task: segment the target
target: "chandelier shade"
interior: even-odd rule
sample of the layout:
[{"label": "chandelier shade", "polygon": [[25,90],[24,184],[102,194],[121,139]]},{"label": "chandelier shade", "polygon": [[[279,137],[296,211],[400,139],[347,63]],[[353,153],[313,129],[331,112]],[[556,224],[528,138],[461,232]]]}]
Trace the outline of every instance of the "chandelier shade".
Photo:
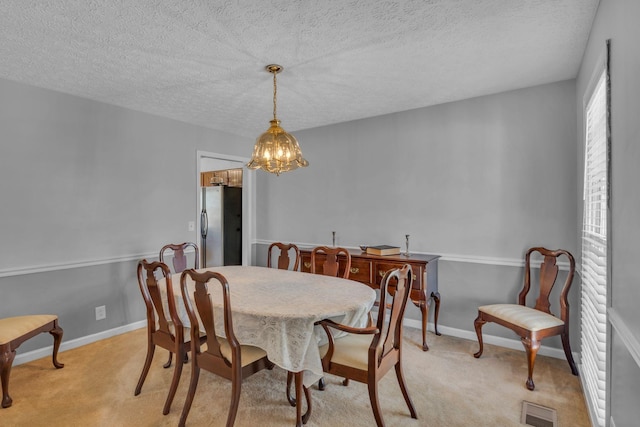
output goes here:
[{"label": "chandelier shade", "polygon": [[280,121],[276,116],[276,99],[277,93],[276,74],[282,71],[283,67],[273,64],[267,66],[266,69],[273,74],[273,118],[270,122],[270,128],[256,139],[256,143],[254,147],[252,158],[246,166],[250,169],[261,169],[267,172],[280,175],[280,173],[294,170],[300,167],[305,167],[309,165],[308,161],[303,158],[298,142],[294,136],[283,129],[280,125]]}]

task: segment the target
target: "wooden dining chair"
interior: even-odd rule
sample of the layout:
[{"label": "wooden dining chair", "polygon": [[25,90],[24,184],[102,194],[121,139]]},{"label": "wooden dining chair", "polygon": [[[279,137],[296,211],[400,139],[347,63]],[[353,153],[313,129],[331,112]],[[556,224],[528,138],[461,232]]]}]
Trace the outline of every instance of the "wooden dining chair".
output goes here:
[{"label": "wooden dining chair", "polygon": [[[351,255],[347,249],[340,247],[335,247],[319,246],[312,249],[311,256],[311,263],[310,272],[314,274],[320,274],[337,277],[349,278],[351,262]],[[339,261],[339,256],[343,256],[345,260],[343,271]],[[339,274],[341,270],[343,274]]]},{"label": "wooden dining chair", "polygon": [[[278,254],[277,263],[277,268],[280,269],[298,271],[300,262],[300,252],[298,247],[294,244],[287,244],[279,242],[274,242],[268,247],[267,267],[272,268],[272,258]],[[291,265],[291,261],[290,252],[293,252],[293,265]]]},{"label": "wooden dining chair", "polygon": [[[192,369],[189,387],[179,423],[179,426],[184,426],[191,407],[199,379],[200,369],[204,369],[232,381],[231,401],[226,426],[230,427],[234,424],[239,405],[241,390],[241,385],[244,379],[265,368],[272,369],[274,365],[268,360],[266,352],[262,349],[254,346],[240,344],[234,333],[229,287],[227,280],[222,274],[211,271],[200,273],[190,269],[184,271],[181,276],[181,290],[184,302],[191,324],[191,356]],[[222,325],[216,325],[214,318],[214,309],[208,287],[210,283],[220,287],[222,292],[222,306],[223,312]],[[200,328],[206,331],[206,349],[202,350],[202,343],[197,339]],[[188,278],[195,282],[195,290],[191,296],[188,287]]]},{"label": "wooden dining chair", "polygon": [[15,358],[17,348],[25,341],[41,333],[47,332],[51,334],[54,340],[52,356],[52,361],[55,368],[59,369],[64,367],[64,364],[58,362],[57,357],[63,334],[63,330],[58,323],[58,316],[51,314],[34,314],[3,318],[0,321],[0,376],[2,388],[2,408],[7,408],[11,406],[13,401],[9,394],[9,379],[13,362]]},{"label": "wooden dining chair", "polygon": [[[311,260],[310,273],[315,274],[321,274],[329,276],[338,277],[349,278],[351,263],[351,255],[347,249],[340,247],[335,247],[319,246],[313,248],[311,252]],[[292,398],[291,391],[291,387],[293,383],[293,375],[290,371],[287,376],[286,394],[290,404],[295,406],[295,399]],[[341,266],[340,268],[339,257],[341,255],[345,257],[344,269],[340,276]],[[325,386],[325,381],[322,377],[318,383],[318,390],[324,390]],[[345,384],[348,384],[348,379],[345,379]]]},{"label": "wooden dining chair", "polygon": [[172,254],[172,264],[174,269],[173,273],[180,273],[187,269],[188,261],[184,251],[190,248],[194,249],[194,259],[193,268],[198,269],[199,267],[199,248],[194,242],[185,242],[178,244],[168,244],[162,247],[160,251],[159,258],[160,262],[165,263],[165,257]]},{"label": "wooden dining chair", "polygon": [[[474,354],[474,358],[479,358],[483,352],[482,326],[488,322],[494,322],[512,330],[520,336],[527,355],[528,369],[528,377],[525,386],[530,390],[534,390],[535,386],[532,378],[535,360],[542,339],[554,335],[560,335],[565,355],[573,375],[579,375],[571,352],[569,336],[569,305],[567,296],[570,289],[575,271],[575,262],[573,257],[567,250],[551,250],[541,247],[535,247],[528,250],[525,257],[525,271],[524,286],[518,297],[518,304],[498,304],[484,305],[478,308],[478,315],[474,322],[476,332],[479,344],[479,351]],[[556,263],[562,255],[569,260],[569,270],[560,295],[560,318],[551,314],[549,297],[557,278],[559,269]],[[526,307],[526,298],[531,286],[532,267],[531,257],[535,252],[543,257],[539,272],[539,294],[533,307]]]},{"label": "wooden dining chair", "polygon": [[188,329],[185,334],[185,328],[177,313],[170,271],[168,266],[161,262],[149,262],[142,260],[138,263],[137,272],[139,286],[146,306],[147,324],[147,351],[144,365],[133,395],[139,395],[154,357],[156,345],[169,351],[169,359],[163,368],[170,368],[173,354],[175,353],[176,359],[172,381],[163,409],[163,414],[168,414],[179,383],[183,365],[190,347]]},{"label": "wooden dining chair", "polygon": [[[417,419],[417,413],[408,392],[402,370],[402,356],[403,318],[413,278],[410,264],[406,264],[400,269],[395,269],[386,273],[381,285],[380,309],[388,307],[388,316],[381,313],[377,318],[376,326],[357,328],[343,325],[327,319],[319,322],[327,334],[329,342],[320,348],[324,372],[367,384],[373,413],[378,427],[383,427],[384,423],[379,403],[378,392],[378,383],[390,369],[394,368],[401,391],[412,418]],[[332,329],[348,334],[335,340]],[[390,294],[390,288],[396,292]]]}]

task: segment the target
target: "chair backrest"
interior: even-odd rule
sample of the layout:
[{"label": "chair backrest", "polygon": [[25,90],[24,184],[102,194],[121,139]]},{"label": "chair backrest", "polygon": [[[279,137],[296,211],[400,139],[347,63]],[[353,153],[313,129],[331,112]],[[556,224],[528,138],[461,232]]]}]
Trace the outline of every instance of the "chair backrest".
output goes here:
[{"label": "chair backrest", "polygon": [[518,297],[518,304],[522,305],[526,305],[526,297],[531,287],[532,265],[531,260],[532,254],[537,253],[543,256],[539,274],[539,287],[540,291],[534,307],[536,309],[551,314],[549,297],[557,279],[559,269],[557,265],[557,261],[560,256],[566,256],[569,262],[569,270],[564,284],[560,294],[560,316],[563,321],[568,322],[569,305],[567,296],[575,273],[575,260],[571,253],[565,250],[551,250],[541,247],[535,247],[528,250],[525,257],[525,275],[524,286]]},{"label": "chair backrest", "polygon": [[[221,350],[221,342],[218,337],[223,335],[222,330],[231,349],[232,359],[228,362],[240,361],[241,352],[240,345],[234,333],[232,319],[230,296],[228,282],[222,274],[212,271],[206,271],[201,273],[189,268],[182,273],[180,284],[185,307],[191,323],[191,337],[192,347],[194,357],[201,354],[199,341],[196,336],[203,327],[206,332],[206,350],[203,354],[207,358],[212,357],[211,371],[226,377],[225,373],[230,369],[226,364],[215,370],[215,359],[226,360]],[[209,283],[221,288],[223,307],[223,326],[216,327],[214,316],[214,310],[209,291]],[[189,295],[188,277],[195,283],[194,295]]]},{"label": "chair backrest", "polygon": [[277,268],[286,270],[290,269],[291,259],[289,255],[289,251],[293,251],[295,256],[292,270],[297,272],[299,268],[300,258],[300,252],[298,247],[294,244],[287,244],[279,242],[275,242],[270,245],[268,249],[267,267],[272,268],[272,255],[273,248],[278,248],[280,252],[278,256]]},{"label": "chair backrest", "polygon": [[[345,256],[345,263],[342,278],[348,278],[349,276],[351,263],[351,256],[347,249],[340,247],[335,247],[319,246],[312,249],[311,256],[311,265],[310,272],[314,274],[322,274],[324,275],[338,277],[340,268],[339,261],[339,255]],[[324,263],[319,262],[320,258],[324,258]]]},{"label": "chair backrest", "polygon": [[[171,273],[167,265],[158,261],[149,263],[144,259],[138,263],[137,272],[138,282],[146,307],[148,328],[151,333],[159,332],[163,334],[168,334],[172,339],[183,340],[183,325],[177,313],[175,298],[173,296],[173,287],[171,277]],[[162,297],[163,292],[167,297]],[[173,323],[173,328],[169,325]],[[160,288],[164,285],[164,289]]]},{"label": "chair backrest", "polygon": [[193,248],[195,253],[194,258],[194,268],[199,269],[199,248],[194,242],[186,242],[178,244],[168,244],[162,247],[160,251],[159,258],[160,262],[165,262],[165,253],[169,254],[170,250],[173,254],[173,259],[172,263],[174,268],[174,273],[180,273],[187,269],[187,257],[184,252],[189,248]]},{"label": "chair backrest", "polygon": [[[382,280],[380,294],[380,311],[377,317],[377,327],[379,331],[373,338],[369,351],[369,361],[371,365],[372,357],[376,367],[379,366],[384,357],[394,351],[400,349],[402,341],[403,318],[412,284],[413,278],[412,270],[410,264],[406,264],[400,269],[395,269],[387,272]],[[386,315],[387,309],[390,313]]]}]

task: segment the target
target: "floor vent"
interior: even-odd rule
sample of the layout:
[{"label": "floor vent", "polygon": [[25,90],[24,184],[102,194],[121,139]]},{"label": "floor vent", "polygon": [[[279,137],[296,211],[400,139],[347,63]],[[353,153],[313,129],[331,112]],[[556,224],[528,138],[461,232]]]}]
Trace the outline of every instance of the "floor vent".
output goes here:
[{"label": "floor vent", "polygon": [[523,401],[521,423],[524,424],[536,427],[557,427],[557,413],[555,409],[549,408],[525,401]]}]

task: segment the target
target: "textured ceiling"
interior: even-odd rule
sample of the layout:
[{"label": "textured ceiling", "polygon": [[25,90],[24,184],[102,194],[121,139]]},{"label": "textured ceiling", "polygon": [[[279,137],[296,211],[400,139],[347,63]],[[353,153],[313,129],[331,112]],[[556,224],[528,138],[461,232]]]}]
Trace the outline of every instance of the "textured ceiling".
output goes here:
[{"label": "textured ceiling", "polygon": [[263,68],[270,63],[282,64],[284,71],[278,75],[278,116],[286,130],[292,131],[395,112],[576,77],[599,0],[227,0],[0,0],[0,77],[254,138],[267,128],[272,115],[272,76]]}]

